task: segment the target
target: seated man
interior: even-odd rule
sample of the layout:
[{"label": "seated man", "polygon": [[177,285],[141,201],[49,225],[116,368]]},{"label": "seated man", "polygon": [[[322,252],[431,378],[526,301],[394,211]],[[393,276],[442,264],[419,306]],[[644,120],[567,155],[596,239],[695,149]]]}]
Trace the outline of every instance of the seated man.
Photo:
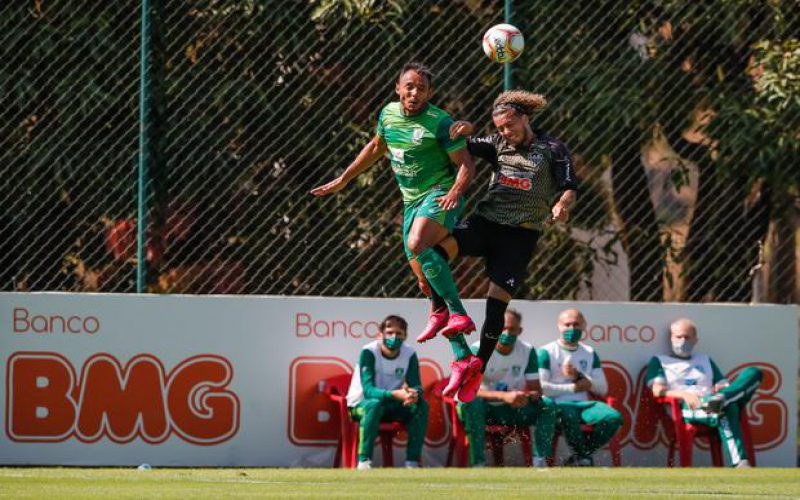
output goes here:
[{"label": "seated man", "polygon": [[427,402],[423,399],[418,358],[413,349],[403,344],[407,336],[407,321],[401,317],[390,315],[380,325],[379,338],[363,347],[347,395],[347,401],[353,421],[359,422],[358,470],[371,469],[371,460],[375,441],[381,422],[399,421],[405,424],[408,433],[406,468],[419,468],[421,454],[427,429],[429,409]]},{"label": "seated man", "polygon": [[[611,440],[623,423],[621,414],[603,402],[592,400],[592,395],[603,397],[607,391],[607,382],[598,355],[594,349],[580,341],[586,326],[586,320],[580,311],[573,309],[561,311],[558,319],[559,339],[539,348],[539,366],[541,384],[545,395],[554,399],[558,410],[558,423],[573,453],[566,461],[564,465],[579,466],[593,466],[593,453]],[[583,423],[594,426],[593,432],[585,433],[582,429]]]},{"label": "seated man", "polygon": [[[545,459],[553,453],[553,437],[557,416],[554,404],[551,399],[543,398],[539,381],[537,351],[528,343],[517,339],[521,333],[521,314],[510,307],[505,313],[504,331],[499,337],[495,355],[489,359],[480,389],[472,402],[459,405],[459,412],[464,422],[469,444],[470,466],[485,466],[485,425],[528,426],[535,425],[534,467],[546,467]],[[477,341],[472,347],[475,352],[480,345]]]},{"label": "seated man", "polygon": [[740,425],[740,413],[758,388],[763,378],[763,373],[758,368],[752,367],[745,368],[733,383],[729,383],[712,359],[708,355],[692,352],[698,340],[697,326],[689,319],[679,319],[670,326],[672,354],[652,357],[647,370],[646,381],[654,396],[682,399],[684,421],[688,423],[695,423],[718,428],[725,452],[732,465],[738,467],[751,467],[743,442]]}]

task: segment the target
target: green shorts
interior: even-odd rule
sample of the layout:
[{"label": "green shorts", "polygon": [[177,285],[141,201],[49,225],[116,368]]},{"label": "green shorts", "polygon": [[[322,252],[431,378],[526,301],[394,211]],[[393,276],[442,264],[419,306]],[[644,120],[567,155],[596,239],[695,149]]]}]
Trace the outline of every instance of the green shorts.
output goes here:
[{"label": "green shorts", "polygon": [[463,197],[460,199],[457,207],[451,210],[447,211],[442,210],[438,203],[434,201],[437,198],[446,195],[449,189],[445,189],[435,188],[419,199],[411,203],[404,206],[403,236],[404,247],[407,259],[411,259],[414,255],[409,251],[408,244],[408,237],[414,220],[423,217],[430,219],[445,227],[451,233],[459,217],[464,210],[465,202]]}]

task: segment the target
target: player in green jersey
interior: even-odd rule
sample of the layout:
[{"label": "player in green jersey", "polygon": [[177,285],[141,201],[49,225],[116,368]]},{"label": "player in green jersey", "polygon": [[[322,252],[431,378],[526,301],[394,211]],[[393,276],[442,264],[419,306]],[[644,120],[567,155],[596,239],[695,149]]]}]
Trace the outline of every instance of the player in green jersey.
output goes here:
[{"label": "player in green jersey", "polygon": [[474,163],[463,139],[451,139],[449,130],[454,120],[444,111],[428,103],[433,93],[432,75],[429,69],[419,63],[408,63],[402,69],[395,88],[400,101],[387,104],[381,112],[376,135],[362,150],[341,176],[311,191],[316,197],[339,192],[354,178],[365,171],[387,153],[404,201],[404,245],[409,262],[423,274],[443,304],[434,303],[429,324],[433,323],[436,329],[446,329],[455,357],[445,394],[457,393],[461,401],[474,399],[474,393],[461,394],[460,388],[468,381],[474,386],[474,379],[481,377],[482,361],[472,354],[463,335],[476,329],[462,304],[443,249],[438,246],[451,232],[464,206],[463,196],[474,175]]}]

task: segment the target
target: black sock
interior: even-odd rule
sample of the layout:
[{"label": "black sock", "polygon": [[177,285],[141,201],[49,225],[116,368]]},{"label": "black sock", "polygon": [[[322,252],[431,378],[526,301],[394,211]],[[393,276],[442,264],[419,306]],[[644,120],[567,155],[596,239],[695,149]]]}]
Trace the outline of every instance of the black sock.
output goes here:
[{"label": "black sock", "polygon": [[480,345],[477,355],[483,362],[484,371],[496,347],[499,337],[503,330],[505,320],[504,319],[505,312],[509,304],[493,297],[488,297],[486,305],[486,313],[481,332]]},{"label": "black sock", "polygon": [[[448,307],[443,298],[431,287],[431,294],[430,299],[432,303],[432,309],[435,311],[439,311]],[[446,261],[450,261],[446,251],[440,245],[436,245],[432,248],[443,257]]]},{"label": "black sock", "polygon": [[431,294],[430,299],[432,303],[432,311],[440,311],[447,308],[447,305],[443,298],[431,287]]},{"label": "black sock", "polygon": [[445,261],[448,262],[450,261],[450,258],[444,248],[439,245],[435,245],[433,248],[438,254],[442,256]]}]

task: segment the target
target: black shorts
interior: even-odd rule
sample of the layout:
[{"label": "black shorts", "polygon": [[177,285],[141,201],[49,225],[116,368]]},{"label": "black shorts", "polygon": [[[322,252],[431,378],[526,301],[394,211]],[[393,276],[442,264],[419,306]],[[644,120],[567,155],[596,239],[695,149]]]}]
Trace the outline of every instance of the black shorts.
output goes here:
[{"label": "black shorts", "polygon": [[528,264],[535,250],[540,233],[536,230],[500,224],[488,220],[481,216],[473,215],[456,225],[453,234],[458,244],[459,255],[485,257],[487,275],[492,282],[513,296],[515,292],[526,277]]}]

